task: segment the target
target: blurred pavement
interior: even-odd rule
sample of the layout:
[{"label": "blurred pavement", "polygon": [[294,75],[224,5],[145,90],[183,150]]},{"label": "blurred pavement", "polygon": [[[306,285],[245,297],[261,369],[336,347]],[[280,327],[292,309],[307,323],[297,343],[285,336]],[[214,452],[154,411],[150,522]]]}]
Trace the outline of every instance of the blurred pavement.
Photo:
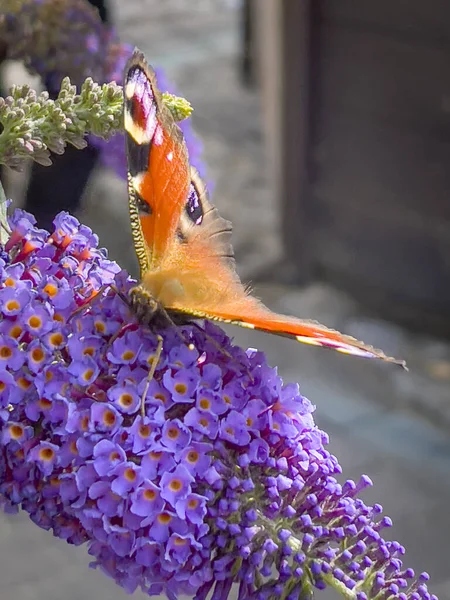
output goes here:
[{"label": "blurred pavement", "polygon": [[[338,355],[330,351],[306,347],[283,338],[228,327],[238,344],[266,350],[270,364],[277,364],[286,381],[299,381],[302,392],[317,406],[316,421],[330,436],[330,447],[340,460],[345,478],[357,479],[364,472],[374,480],[374,487],[366,495],[366,500],[380,503],[395,522],[389,536],[407,547],[405,564],[432,574],[430,589],[443,600],[450,599],[450,344],[406,332],[396,326],[368,317],[345,295],[322,283],[300,289],[279,285],[272,281],[258,287],[257,292],[273,310],[315,319],[356,336],[408,361],[410,373],[396,366]],[[213,199],[224,216],[234,221],[234,243],[241,274],[250,279],[264,266],[267,274],[282,254],[275,206],[265,176],[257,94],[241,88],[237,70],[238,34],[237,13],[220,0],[164,0],[115,0],[118,29],[123,39],[139,46],[154,65],[165,68],[168,76],[195,107],[193,122],[204,143],[209,177],[215,184]],[[33,525],[25,516],[7,517],[0,515],[0,600],[121,600],[128,596],[99,572],[87,569],[89,558],[84,548],[73,548]],[[106,171],[98,172],[86,197],[81,218],[100,234],[102,243],[124,267],[134,269],[134,258],[128,229],[125,184]],[[330,592],[316,594],[318,599],[338,597]],[[132,597],[142,600],[142,593]]]}]

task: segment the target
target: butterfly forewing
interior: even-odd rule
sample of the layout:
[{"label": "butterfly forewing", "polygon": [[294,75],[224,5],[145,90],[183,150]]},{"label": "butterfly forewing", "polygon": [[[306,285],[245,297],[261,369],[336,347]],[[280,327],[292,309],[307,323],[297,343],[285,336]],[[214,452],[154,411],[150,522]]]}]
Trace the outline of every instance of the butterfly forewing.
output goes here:
[{"label": "butterfly forewing", "polygon": [[186,201],[190,184],[188,153],[184,143],[182,134],[162,100],[161,94],[157,86],[155,73],[147,64],[142,54],[136,50],[126,66],[124,82],[124,123],[128,164],[128,178],[130,209],[133,235],[142,274],[150,269],[158,269],[161,260],[166,254],[175,233],[182,209]]},{"label": "butterfly forewing", "polygon": [[369,358],[379,358],[390,362],[403,363],[364,343],[314,322],[276,314],[251,295],[236,272],[231,241],[231,224],[220,216],[216,208],[210,203],[203,183],[195,170],[189,167],[187,148],[180,130],[163,104],[154,73],[140,52],[136,51],[126,67],[124,89],[125,102],[124,117],[129,168],[130,210],[133,234],[142,274],[141,287],[150,298],[155,299],[164,310],[170,313],[228,323],[292,338],[303,343],[330,348],[339,352]]}]

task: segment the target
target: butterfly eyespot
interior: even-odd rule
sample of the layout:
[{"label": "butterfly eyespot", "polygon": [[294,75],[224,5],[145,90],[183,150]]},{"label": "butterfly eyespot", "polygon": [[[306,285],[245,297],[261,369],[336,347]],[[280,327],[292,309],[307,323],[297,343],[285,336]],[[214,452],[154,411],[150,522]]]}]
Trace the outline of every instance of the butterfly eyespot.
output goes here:
[{"label": "butterfly eyespot", "polygon": [[193,184],[191,184],[190,192],[185,208],[186,213],[189,218],[194,224],[198,225],[202,222],[203,218],[203,210],[199,196]]}]

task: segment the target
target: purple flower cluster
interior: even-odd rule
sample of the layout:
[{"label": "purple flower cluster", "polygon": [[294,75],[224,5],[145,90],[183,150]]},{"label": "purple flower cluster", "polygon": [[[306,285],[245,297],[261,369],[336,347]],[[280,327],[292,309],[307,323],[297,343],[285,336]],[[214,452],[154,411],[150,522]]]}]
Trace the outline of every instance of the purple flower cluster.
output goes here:
[{"label": "purple flower cluster", "polygon": [[[99,85],[113,81],[121,85],[126,62],[133,52],[133,47],[125,43],[121,43],[114,29],[102,22],[96,9],[84,0],[61,0],[55,4],[54,0],[24,0],[18,4],[15,11],[7,12],[0,21],[0,37],[5,41],[9,58],[23,61],[28,70],[41,76],[51,94],[56,95],[59,91],[63,77],[69,76],[73,84],[80,86],[87,77],[92,77]],[[89,142],[101,150],[100,159],[104,166],[112,169],[121,179],[126,179],[127,174],[124,134],[116,134],[108,141],[90,134]],[[204,148],[192,128],[190,119],[180,123],[188,148],[191,164],[197,168],[202,176],[206,174],[201,157]],[[161,90],[176,93],[172,86],[168,85],[161,70],[157,70],[158,83]]]},{"label": "purple flower cluster", "polygon": [[43,77],[51,94],[58,91],[63,78],[68,75],[74,84],[79,85],[89,76],[99,83],[104,79],[104,58],[113,35],[102,23],[96,9],[84,0],[21,0],[6,7],[0,20],[0,32],[2,40],[5,44],[8,58],[22,61],[28,70]]},{"label": "purple flower cluster", "polygon": [[108,259],[90,230],[65,213],[56,217],[53,235],[37,229],[28,215],[18,210],[11,220],[12,234],[0,257],[0,491],[7,511],[22,507],[36,524],[73,544],[87,543],[95,564],[130,593],[139,587],[150,595],[166,594],[172,600],[184,593],[203,600],[211,593],[214,600],[226,600],[233,584],[238,585],[238,599],[307,598],[328,584],[359,600],[431,600],[424,573],[416,579],[411,569],[402,569],[400,543],[385,541],[379,532],[391,522],[380,516],[381,506],[366,506],[357,496],[371,481],[337,483],[340,466],[325,448],[327,436],[314,425],[311,405],[294,384],[285,385],[260,352],[236,348],[218,327],[191,325],[160,331],[164,346],[152,380],[148,377],[158,342],[156,333],[138,326],[112,283],[125,295],[132,282]]}]

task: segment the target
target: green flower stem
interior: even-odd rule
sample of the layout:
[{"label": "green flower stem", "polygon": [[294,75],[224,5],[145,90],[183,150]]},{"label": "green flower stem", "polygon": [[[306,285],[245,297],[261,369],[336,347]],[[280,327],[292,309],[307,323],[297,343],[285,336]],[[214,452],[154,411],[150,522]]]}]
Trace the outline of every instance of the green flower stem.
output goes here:
[{"label": "green flower stem", "polygon": [[8,239],[10,234],[10,231],[7,219],[7,202],[5,193],[2,185],[0,180],[0,244],[4,245]]},{"label": "green flower stem", "polygon": [[346,587],[343,583],[338,580],[331,574],[322,575],[323,579],[329,586],[333,588],[343,597],[347,600],[355,600],[356,596],[356,591],[361,591],[360,589],[356,590],[351,590]]},{"label": "green flower stem", "polygon": [[[89,133],[107,140],[123,129],[123,89],[114,82],[102,85],[96,83],[89,77],[83,83],[79,95],[67,76],[62,82],[60,91],[56,100],[50,99],[47,92],[37,93],[27,85],[11,87],[11,96],[0,98],[0,124],[2,128],[0,135],[0,164],[4,164],[15,170],[22,170],[26,157],[44,165],[51,165],[50,152],[62,154],[68,142],[79,149],[87,145],[85,138]],[[193,109],[185,99],[168,94],[163,94],[163,100],[177,122],[189,117]]]}]

